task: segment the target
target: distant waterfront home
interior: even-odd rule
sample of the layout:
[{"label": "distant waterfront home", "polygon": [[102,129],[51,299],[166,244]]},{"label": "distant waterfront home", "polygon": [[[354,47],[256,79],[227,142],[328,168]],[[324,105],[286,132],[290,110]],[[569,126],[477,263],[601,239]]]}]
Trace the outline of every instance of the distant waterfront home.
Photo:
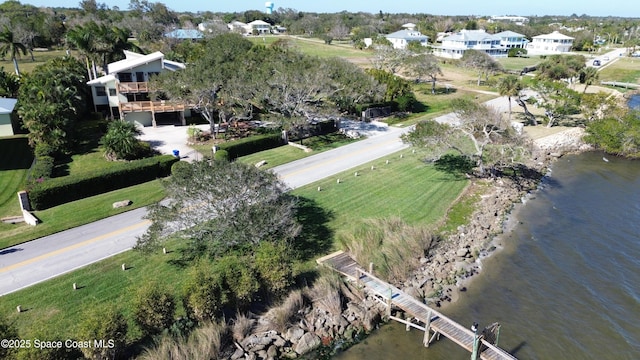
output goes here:
[{"label": "distant waterfront home", "polygon": [[423,46],[427,46],[428,42],[428,36],[422,34],[418,31],[414,30],[401,30],[384,36],[392,43],[393,48],[398,49],[406,49],[407,45],[411,42],[418,42]]},{"label": "distant waterfront home", "polygon": [[247,24],[246,28],[245,29],[246,33],[251,34],[259,34],[257,35],[267,34],[271,33],[271,25],[268,23],[264,21],[260,20],[256,20]]},{"label": "distant waterfront home", "polygon": [[474,50],[484,52],[493,57],[507,57],[508,48],[502,45],[502,37],[488,33],[483,30],[463,30],[459,32],[442,38],[442,45],[434,48],[434,54],[437,56],[454,59],[460,59],[466,50]]},{"label": "distant waterfront home", "polygon": [[501,41],[500,44],[505,47],[509,49],[514,48],[526,48],[529,41],[524,35],[511,31],[503,31],[494,35],[500,37]]},{"label": "distant waterfront home", "polygon": [[508,22],[513,23],[517,25],[522,25],[526,24],[530,21],[527,17],[519,16],[491,16],[488,21],[489,23],[504,22]]},{"label": "distant waterfront home", "polygon": [[163,53],[157,52],[146,55],[125,51],[125,59],[108,64],[108,74],[92,80],[87,83],[91,88],[95,110],[113,118],[119,118],[145,126],[156,126],[158,122],[185,125],[185,106],[181,104],[175,104],[168,100],[152,101],[149,95],[149,89],[148,82],[151,77],[165,71],[175,71],[186,68],[184,64],[166,60]]},{"label": "distant waterfront home", "polygon": [[203,39],[204,37],[203,33],[197,29],[176,29],[172,31],[165,33],[163,37],[167,38],[179,40],[190,40],[194,41]]},{"label": "distant waterfront home", "polygon": [[533,37],[531,42],[528,44],[527,49],[530,54],[549,54],[566,53],[570,51],[573,45],[574,38],[565,35],[557,31],[553,31],[552,33],[535,36]]},{"label": "distant waterfront home", "polygon": [[10,136],[15,134],[14,130],[17,125],[17,117],[14,111],[15,106],[17,102],[17,99],[9,98],[0,98],[0,136]]}]

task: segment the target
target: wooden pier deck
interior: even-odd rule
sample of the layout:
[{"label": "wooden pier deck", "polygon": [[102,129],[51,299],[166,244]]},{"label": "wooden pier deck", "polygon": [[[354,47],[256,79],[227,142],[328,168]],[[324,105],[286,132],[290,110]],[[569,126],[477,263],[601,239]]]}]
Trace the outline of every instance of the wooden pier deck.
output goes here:
[{"label": "wooden pier deck", "polygon": [[[390,318],[425,332],[424,343],[426,347],[441,334],[473,354],[474,339],[476,335],[470,329],[459,324],[388,283],[378,278],[361,268],[349,254],[339,251],[316,260],[318,264],[330,267],[345,276],[350,280],[363,287],[387,306]],[[506,351],[481,338],[479,350],[479,358],[487,360],[517,359]],[[391,316],[391,310],[394,306],[400,309],[417,321],[409,321]]]}]

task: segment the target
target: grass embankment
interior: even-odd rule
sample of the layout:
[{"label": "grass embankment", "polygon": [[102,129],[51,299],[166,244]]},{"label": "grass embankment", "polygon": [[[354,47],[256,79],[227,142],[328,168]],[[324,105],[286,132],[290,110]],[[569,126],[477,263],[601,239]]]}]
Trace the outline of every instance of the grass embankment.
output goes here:
[{"label": "grass embankment", "polygon": [[[26,136],[24,135],[19,135],[0,139],[0,218],[22,215],[17,196],[17,192],[24,189],[26,181],[27,174],[33,160],[33,155]],[[11,229],[13,225],[0,222],[0,233],[7,229]]]},{"label": "grass embankment", "polygon": [[[420,155],[406,150],[401,158],[399,153],[294,191],[293,194],[328,214],[328,223],[315,225],[328,227],[333,233],[346,229],[361,219],[394,216],[399,217],[408,223],[422,224],[439,222],[469,181],[439,171],[421,161]],[[148,255],[133,251],[124,253],[76,271],[33,286],[28,289],[4,296],[0,306],[0,313],[16,323],[22,338],[54,334],[59,338],[73,338],[76,326],[85,310],[106,303],[115,303],[120,305],[128,317],[132,312],[132,287],[153,280],[167,285],[179,295],[185,269],[171,261],[178,259],[180,252],[176,250],[165,256],[161,253]],[[306,264],[299,264],[300,271],[308,270],[311,266],[310,262]],[[19,314],[14,309],[18,305],[30,310]],[[124,273],[120,267],[123,262],[132,267]],[[129,335],[133,340],[140,334],[133,330]],[[72,291],[73,282],[81,286],[80,290]],[[340,185],[335,181],[338,177],[342,178]],[[307,221],[319,221],[311,217]],[[353,176],[355,171],[359,173],[358,177]],[[316,191],[320,185],[323,191]],[[170,251],[176,246],[169,246]]]}]

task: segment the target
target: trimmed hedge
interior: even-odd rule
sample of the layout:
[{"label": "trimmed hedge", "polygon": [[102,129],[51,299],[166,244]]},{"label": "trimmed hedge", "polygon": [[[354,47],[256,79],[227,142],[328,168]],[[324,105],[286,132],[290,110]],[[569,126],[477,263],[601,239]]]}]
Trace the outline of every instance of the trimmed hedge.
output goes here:
[{"label": "trimmed hedge", "polygon": [[69,202],[142,183],[170,175],[171,167],[178,159],[170,154],[123,163],[120,166],[80,176],[71,176],[49,179],[32,187],[29,192],[29,198],[33,209],[41,210]]},{"label": "trimmed hedge", "polygon": [[284,145],[284,143],[280,134],[266,134],[264,135],[258,135],[238,140],[228,142],[218,145],[219,150],[227,151],[229,160],[233,160],[239,157],[274,148]]}]

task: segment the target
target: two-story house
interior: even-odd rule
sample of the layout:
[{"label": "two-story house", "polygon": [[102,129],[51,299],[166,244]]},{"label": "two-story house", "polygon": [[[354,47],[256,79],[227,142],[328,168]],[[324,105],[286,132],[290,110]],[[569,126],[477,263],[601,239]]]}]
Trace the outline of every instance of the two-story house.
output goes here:
[{"label": "two-story house", "polygon": [[409,29],[405,29],[384,36],[390,41],[394,49],[406,49],[407,45],[411,42],[416,42],[423,46],[428,46],[428,36],[424,35],[417,30]]},{"label": "two-story house", "polygon": [[525,49],[529,41],[525,35],[521,34],[511,31],[505,31],[494,34],[498,36],[501,40],[500,44],[505,47],[509,49],[514,48],[521,48]]},{"label": "two-story house", "polygon": [[178,104],[163,100],[152,101],[149,95],[149,89],[148,82],[151,77],[165,71],[175,71],[186,68],[184,64],[166,60],[163,53],[157,52],[146,55],[125,51],[125,59],[108,64],[108,74],[92,80],[87,83],[91,88],[95,110],[113,118],[118,118],[145,126],[156,126],[159,120],[170,123],[185,125],[185,104]]},{"label": "two-story house", "polygon": [[460,32],[444,37],[440,46],[434,48],[434,55],[442,57],[456,59],[461,58],[467,50],[474,50],[484,52],[493,57],[507,57],[509,49],[502,45],[502,37],[488,33],[483,30],[462,30]]},{"label": "two-story house", "polygon": [[557,31],[553,31],[552,33],[539,35],[532,38],[532,41],[528,44],[527,49],[530,54],[554,54],[571,52],[570,51],[573,45],[574,38],[563,34]]}]

